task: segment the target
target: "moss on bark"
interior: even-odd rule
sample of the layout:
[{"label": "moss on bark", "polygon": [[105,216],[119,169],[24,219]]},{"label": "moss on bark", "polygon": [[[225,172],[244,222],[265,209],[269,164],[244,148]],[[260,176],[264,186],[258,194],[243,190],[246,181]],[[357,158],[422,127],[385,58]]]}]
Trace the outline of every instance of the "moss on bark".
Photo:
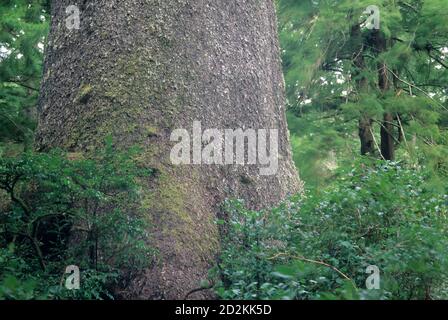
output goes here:
[{"label": "moss on bark", "polygon": [[[158,169],[156,177],[144,183],[146,192],[142,206],[152,224],[151,235],[153,245],[160,251],[160,261],[141,275],[127,291],[126,297],[151,299],[183,298],[186,292],[199,287],[214,259],[219,243],[219,236],[215,221],[220,212],[220,205],[226,197],[244,198],[250,207],[256,209],[272,206],[289,194],[299,191],[301,186],[291,158],[288,134],[284,112],[285,103],[274,5],[273,1],[247,0],[211,1],[199,0],[102,0],[87,2],[81,9],[81,29],[71,31],[65,28],[65,8],[72,3],[68,0],[53,0],[52,5],[52,25],[46,52],[44,77],[39,104],[39,123],[36,145],[42,150],[58,146],[77,152],[84,152],[99,146],[107,135],[112,134],[116,145],[123,148],[138,144],[144,149],[139,161],[142,165]],[[168,158],[173,144],[170,140],[172,130],[182,128],[191,129],[194,120],[202,122],[203,128],[234,129],[238,128],[279,129],[279,171],[273,176],[259,176],[259,166],[173,166]],[[191,298],[206,298],[212,295],[202,290]]]}]

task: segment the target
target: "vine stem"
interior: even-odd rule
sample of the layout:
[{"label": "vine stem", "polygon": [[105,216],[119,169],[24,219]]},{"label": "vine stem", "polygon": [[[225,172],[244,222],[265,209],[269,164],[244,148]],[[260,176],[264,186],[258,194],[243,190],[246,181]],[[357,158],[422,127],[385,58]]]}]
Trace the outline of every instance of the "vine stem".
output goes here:
[{"label": "vine stem", "polygon": [[287,257],[307,262],[320,265],[325,266],[335,271],[336,272],[351,283],[354,288],[357,289],[357,288],[353,280],[344,273],[337,268],[325,262],[306,258],[298,256],[290,255],[286,253],[279,253],[267,259],[269,260],[273,260],[280,257]]}]

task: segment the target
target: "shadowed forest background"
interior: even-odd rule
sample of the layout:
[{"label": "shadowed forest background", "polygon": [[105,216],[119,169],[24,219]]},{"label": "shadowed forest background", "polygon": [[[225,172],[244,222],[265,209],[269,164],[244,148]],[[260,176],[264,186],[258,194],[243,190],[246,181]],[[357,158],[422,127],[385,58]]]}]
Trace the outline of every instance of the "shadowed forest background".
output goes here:
[{"label": "shadowed forest background", "polygon": [[[287,100],[287,116],[294,161],[306,190],[289,198],[272,210],[250,211],[240,199],[228,199],[223,205],[227,219],[217,219],[215,223],[226,230],[216,262],[196,290],[211,290],[220,299],[448,299],[448,131],[448,33],[446,0],[377,0],[341,1],[277,0],[276,5]],[[125,289],[139,271],[155,261],[159,252],[148,245],[147,220],[137,209],[141,202],[141,179],[158,173],[141,165],[140,146],[130,146],[129,150],[115,150],[112,136],[104,141],[104,147],[93,151],[89,157],[57,149],[43,153],[33,150],[37,122],[37,103],[43,71],[44,48],[49,30],[49,1],[3,0],[0,7],[0,299],[126,299]],[[70,265],[78,265],[82,273],[80,290],[66,290],[64,269]],[[365,8],[376,4],[381,12],[380,30],[367,28]],[[380,273],[379,289],[366,288],[368,266],[376,266]],[[84,88],[80,100],[89,95],[89,88]],[[76,240],[69,237],[70,230],[77,230]]]}]

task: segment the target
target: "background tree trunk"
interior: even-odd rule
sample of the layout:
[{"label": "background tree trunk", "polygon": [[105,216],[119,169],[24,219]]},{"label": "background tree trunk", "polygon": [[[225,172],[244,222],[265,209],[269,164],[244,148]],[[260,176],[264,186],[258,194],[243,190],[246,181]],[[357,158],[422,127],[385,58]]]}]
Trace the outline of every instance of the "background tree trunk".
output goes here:
[{"label": "background tree trunk", "polygon": [[[142,207],[152,224],[151,235],[153,244],[160,252],[160,260],[124,292],[125,297],[158,299],[183,298],[187,292],[200,286],[201,279],[205,278],[219,246],[219,234],[214,220],[220,213],[220,205],[227,196],[245,199],[249,207],[257,209],[273,205],[288,195],[302,189],[291,158],[289,140],[285,117],[284,85],[281,70],[274,1],[246,0],[209,1],[205,0],[105,0],[88,1],[52,0],[52,24],[46,51],[44,76],[39,104],[39,123],[36,143],[39,150],[60,147],[74,151],[88,151],[97,148],[108,134],[112,134],[117,147],[124,148],[136,144],[143,146],[142,163],[157,170],[157,176],[146,183],[147,187]],[[201,121],[203,128],[232,129],[279,129],[279,172],[272,176],[259,176],[259,166],[223,166],[209,165],[173,166],[169,158],[171,148],[170,135],[173,129],[184,128],[190,131],[194,120]],[[76,2],[81,12],[81,29],[69,31],[65,26],[66,7]],[[201,292],[191,298],[207,298],[211,293]]]},{"label": "background tree trunk", "polygon": [[[385,112],[383,115],[383,121],[381,127],[380,133],[381,137],[381,152],[383,159],[388,160],[395,160],[394,129],[394,116],[389,112]],[[388,68],[385,62],[379,62],[378,65],[378,85],[383,94],[385,94],[389,91],[391,87],[392,81],[389,74]],[[375,30],[374,34],[376,42],[376,48],[378,55],[386,51],[387,51],[389,43],[384,34],[380,30]]]},{"label": "background tree trunk", "polygon": [[[364,56],[365,47],[360,25],[356,24],[351,27],[350,35],[355,48],[353,55],[353,64],[355,68],[352,77],[356,79],[355,82],[358,95],[368,92],[369,88],[368,79],[364,76],[362,76],[362,72],[364,72],[366,67]],[[368,155],[366,154],[375,155],[375,150],[372,124],[372,120],[364,111],[360,116],[358,123],[358,134],[360,141],[360,151],[361,155]],[[364,107],[368,109],[369,105]]]}]

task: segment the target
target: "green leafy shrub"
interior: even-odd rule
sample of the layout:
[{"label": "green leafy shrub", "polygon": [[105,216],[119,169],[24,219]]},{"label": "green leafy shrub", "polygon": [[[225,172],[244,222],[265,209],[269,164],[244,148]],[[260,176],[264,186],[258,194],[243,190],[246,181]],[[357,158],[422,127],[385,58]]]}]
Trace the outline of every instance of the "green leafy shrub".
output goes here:
[{"label": "green leafy shrub", "polygon": [[[304,196],[298,196],[271,211],[256,212],[245,209],[241,202],[230,202],[227,210],[229,217],[226,236],[223,243],[220,263],[212,272],[221,279],[216,283],[216,291],[223,299],[425,299],[446,297],[444,286],[448,270],[446,248],[448,244],[447,196],[436,192],[426,186],[424,170],[420,168],[406,168],[401,163],[380,162],[373,164],[358,163],[349,170],[339,172],[339,178],[330,186],[324,190],[309,192]],[[380,290],[366,290],[366,267],[376,265],[380,271]]]},{"label": "green leafy shrub", "polygon": [[[139,154],[137,148],[122,153],[114,149],[112,142],[108,140],[105,148],[86,158],[80,154],[67,154],[57,149],[49,153],[25,153],[16,158],[1,158],[0,163],[0,188],[4,194],[0,197],[0,248],[0,277],[0,298],[13,299],[69,298],[84,299],[112,298],[112,287],[126,284],[135,274],[149,263],[154,252],[147,246],[147,224],[139,209],[140,186],[137,179],[151,175],[151,170],[138,167],[133,159]],[[74,264],[81,269],[81,289],[70,291],[63,287],[65,267]]]}]

